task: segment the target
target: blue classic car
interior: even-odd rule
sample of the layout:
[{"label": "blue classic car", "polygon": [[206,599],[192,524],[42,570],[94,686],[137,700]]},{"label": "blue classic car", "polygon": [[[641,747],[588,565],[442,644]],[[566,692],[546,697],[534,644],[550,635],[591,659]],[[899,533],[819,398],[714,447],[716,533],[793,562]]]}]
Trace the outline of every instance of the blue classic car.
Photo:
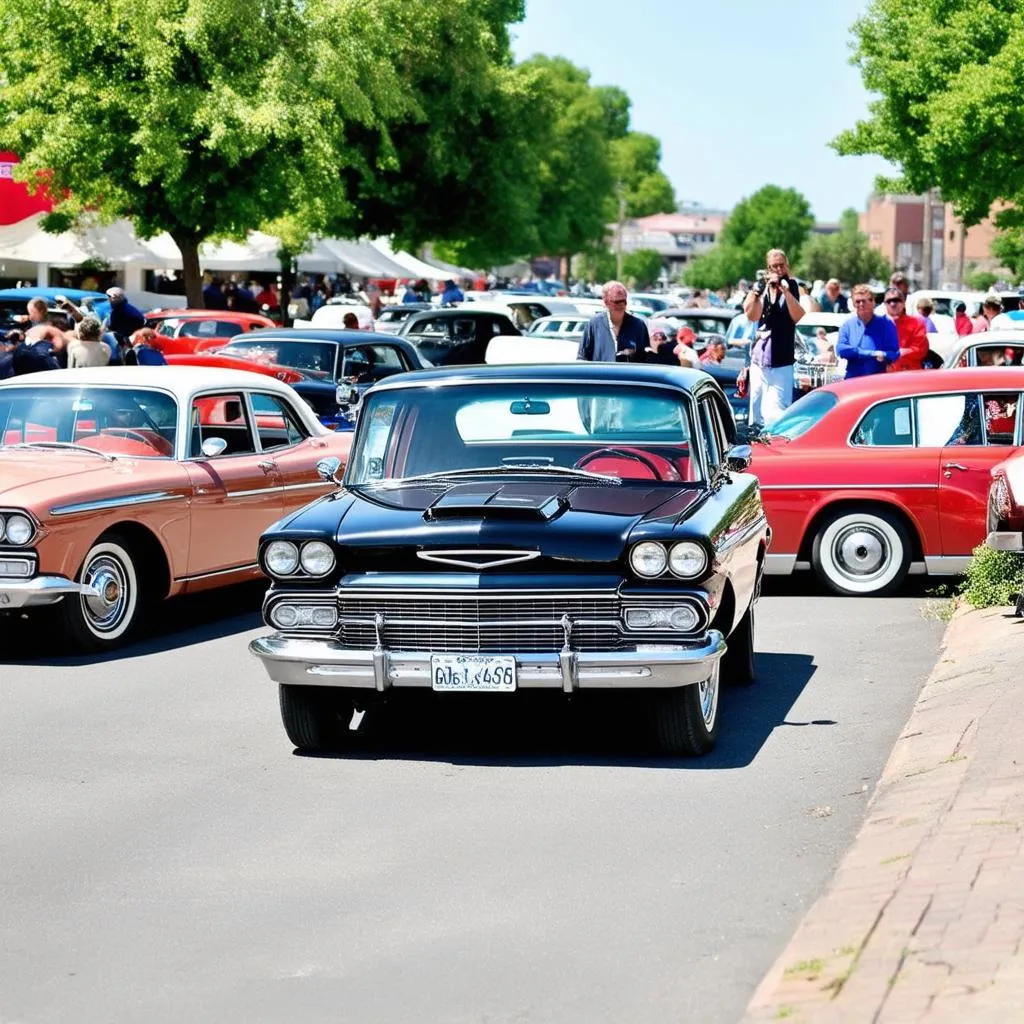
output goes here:
[{"label": "blue classic car", "polygon": [[[374,385],[363,397],[346,474],[334,493],[275,524],[260,538],[259,563],[272,582],[262,612],[273,632],[249,645],[279,687],[283,722],[292,744],[307,751],[337,748],[348,742],[351,713],[415,688],[447,695],[548,688],[570,695],[621,689],[623,706],[642,715],[660,752],[696,756],[712,749],[719,730],[719,678],[746,684],[753,679],[754,612],[769,536],[757,482],[747,471],[751,450],[734,447],[734,419],[721,388],[705,373],[652,365],[578,363],[542,366],[494,366],[403,374]],[[320,473],[329,480],[339,472],[337,460],[323,460]]]}]

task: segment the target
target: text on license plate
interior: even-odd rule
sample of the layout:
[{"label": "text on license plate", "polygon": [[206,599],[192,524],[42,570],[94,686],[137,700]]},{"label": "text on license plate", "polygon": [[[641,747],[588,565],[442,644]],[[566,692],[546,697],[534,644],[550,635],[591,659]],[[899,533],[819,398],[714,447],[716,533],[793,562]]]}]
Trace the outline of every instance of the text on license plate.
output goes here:
[{"label": "text on license plate", "polygon": [[515,658],[510,656],[462,655],[432,655],[431,660],[432,690],[437,691],[510,692],[516,690],[516,669]]}]

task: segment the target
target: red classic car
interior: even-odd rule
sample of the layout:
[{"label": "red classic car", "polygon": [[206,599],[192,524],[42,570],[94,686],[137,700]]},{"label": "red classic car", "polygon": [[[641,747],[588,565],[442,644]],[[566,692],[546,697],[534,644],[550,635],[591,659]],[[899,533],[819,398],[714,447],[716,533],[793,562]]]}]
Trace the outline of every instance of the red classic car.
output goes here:
[{"label": "red classic car", "polygon": [[974,548],[985,539],[991,469],[1022,441],[1021,397],[1024,390],[1024,369],[1004,367],[885,374],[828,385],[795,402],[754,447],[752,470],[760,477],[764,506],[774,535],[765,571],[782,574],[811,567],[831,590],[846,595],[880,594],[896,588],[910,571],[952,575],[963,571]]},{"label": "red classic car", "polygon": [[55,604],[62,633],[84,649],[108,649],[123,642],[154,600],[258,577],[257,540],[267,526],[336,486],[317,469],[321,459],[347,461],[352,435],[327,431],[294,392],[280,381],[254,373],[187,367],[111,367],[96,369],[57,370],[0,381],[0,612]]},{"label": "red classic car", "polygon": [[1024,452],[1018,452],[993,467],[989,493],[987,526],[988,532],[987,543],[996,550],[1024,551]]},{"label": "red classic car", "polygon": [[217,348],[227,343],[231,338],[248,332],[277,326],[274,321],[263,315],[226,310],[176,309],[152,311],[146,314],[146,326],[153,328],[158,335],[152,345],[166,355],[188,353]]}]

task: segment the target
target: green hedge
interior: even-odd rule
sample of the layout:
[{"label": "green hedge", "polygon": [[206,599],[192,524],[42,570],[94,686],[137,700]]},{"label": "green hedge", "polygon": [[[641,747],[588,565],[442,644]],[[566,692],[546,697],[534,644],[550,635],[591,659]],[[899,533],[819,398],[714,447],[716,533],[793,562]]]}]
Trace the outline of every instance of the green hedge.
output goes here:
[{"label": "green hedge", "polygon": [[982,545],[975,550],[967,571],[961,593],[968,603],[978,608],[984,608],[1011,604],[1015,595],[1024,592],[1024,554],[1016,552],[1004,552]]}]

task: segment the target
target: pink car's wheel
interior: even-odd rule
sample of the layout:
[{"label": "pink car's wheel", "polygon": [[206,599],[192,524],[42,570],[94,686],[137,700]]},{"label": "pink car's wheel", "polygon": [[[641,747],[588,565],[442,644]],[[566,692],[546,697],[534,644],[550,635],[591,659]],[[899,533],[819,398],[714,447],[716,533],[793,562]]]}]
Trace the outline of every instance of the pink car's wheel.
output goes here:
[{"label": "pink car's wheel", "polygon": [[91,587],[92,593],[66,596],[58,607],[63,618],[66,629],[77,646],[87,650],[104,650],[119,646],[137,625],[142,605],[142,598],[137,569],[128,545],[117,535],[111,534],[99,539],[87,553],[76,580]]}]

